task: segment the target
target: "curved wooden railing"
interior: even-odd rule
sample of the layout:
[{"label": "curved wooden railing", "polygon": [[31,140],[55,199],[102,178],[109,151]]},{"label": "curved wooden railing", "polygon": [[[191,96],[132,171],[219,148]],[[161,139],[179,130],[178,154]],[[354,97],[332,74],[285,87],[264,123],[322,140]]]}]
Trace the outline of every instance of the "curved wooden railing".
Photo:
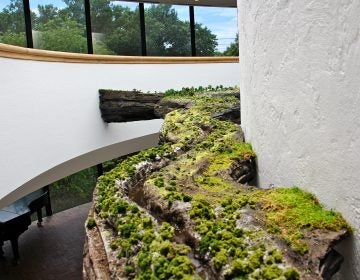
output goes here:
[{"label": "curved wooden railing", "polygon": [[235,63],[239,62],[239,57],[166,57],[144,56],[125,56],[105,55],[87,54],[71,53],[34,49],[26,48],[10,45],[0,43],[0,57],[27,60],[54,62],[75,63],[109,64],[183,64],[206,63]]}]

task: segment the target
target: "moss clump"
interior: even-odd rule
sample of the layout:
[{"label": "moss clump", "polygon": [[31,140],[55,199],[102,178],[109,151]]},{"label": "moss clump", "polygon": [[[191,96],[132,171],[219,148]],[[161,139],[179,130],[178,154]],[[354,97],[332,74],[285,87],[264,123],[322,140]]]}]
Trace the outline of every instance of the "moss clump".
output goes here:
[{"label": "moss clump", "polygon": [[287,280],[298,280],[300,279],[300,275],[299,275],[298,271],[293,268],[289,268],[285,270],[284,275]]},{"label": "moss clump", "polygon": [[318,201],[315,196],[296,187],[291,188],[278,188],[267,191],[260,195],[259,196],[259,201],[266,213],[266,220],[270,232],[283,236],[293,248],[303,254],[308,253],[308,246],[304,238],[304,230],[321,229],[335,230],[346,229],[350,229],[346,222],[339,213],[331,210],[325,210]]},{"label": "moss clump", "polygon": [[89,217],[87,221],[87,224],[86,225],[88,229],[91,229],[95,227],[96,226],[96,222],[94,218],[93,217]]},{"label": "moss clump", "polygon": [[[211,266],[218,276],[227,279],[279,279],[296,280],[300,277],[296,269],[287,267],[285,259],[262,228],[264,222],[268,231],[288,241],[291,247],[303,254],[309,249],[303,234],[308,230],[323,228],[331,230],[349,229],[346,223],[338,213],[324,210],[313,196],[297,188],[286,189],[260,190],[241,185],[232,178],[234,169],[243,163],[254,160],[255,155],[250,144],[239,141],[239,127],[234,123],[213,118],[213,114],[238,104],[238,99],[233,95],[215,94],[213,88],[199,89],[190,88],[179,91],[167,91],[164,98],[187,104],[191,104],[190,108],[175,110],[166,115],[162,133],[162,145],[125,158],[112,170],[99,178],[97,190],[96,212],[114,226],[114,234],[110,246],[124,262],[124,273],[128,278],[143,279],[198,279],[196,271],[189,257],[190,247],[174,242],[175,228],[165,221],[160,225],[147,213],[128,200],[124,192],[115,185],[116,180],[124,181],[134,178],[137,164],[145,161],[152,162],[167,158],[173,159],[168,165],[153,173],[144,181],[148,192],[154,192],[158,198],[168,202],[169,210],[176,201],[185,202],[190,209],[188,213],[198,240],[193,251],[199,257],[201,262]],[[254,229],[242,225],[243,214],[256,212],[256,219],[261,220],[261,225]],[[224,92],[233,93],[231,89],[217,88]]]}]

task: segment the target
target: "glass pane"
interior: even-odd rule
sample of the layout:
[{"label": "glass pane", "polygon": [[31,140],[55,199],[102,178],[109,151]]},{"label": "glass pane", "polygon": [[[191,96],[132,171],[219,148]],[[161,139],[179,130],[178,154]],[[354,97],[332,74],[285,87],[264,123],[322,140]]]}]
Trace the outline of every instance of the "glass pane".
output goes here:
[{"label": "glass pane", "polygon": [[87,46],[85,22],[84,1],[82,0],[30,0],[30,6],[32,14],[34,48],[49,50],[80,53],[87,53]]},{"label": "glass pane", "polygon": [[137,55],[141,55],[140,30],[140,25],[138,3],[130,3],[121,1],[99,0],[91,0],[91,12],[94,53],[99,54]]},{"label": "glass pane", "polygon": [[21,0],[2,0],[0,3],[0,43],[4,43],[9,44],[26,47],[25,22],[24,18],[23,1]]},{"label": "glass pane", "polygon": [[145,4],[145,20],[146,32],[147,54],[154,56],[187,56],[191,55],[190,37],[189,14],[189,10],[188,6],[174,6],[163,4]]},{"label": "glass pane", "polygon": [[55,213],[92,201],[92,195],[96,184],[97,178],[97,171],[96,167],[91,167],[64,178],[50,185],[50,194],[53,211]]},{"label": "glass pane", "polygon": [[238,46],[236,42],[237,32],[237,8],[205,7],[195,7],[195,12],[196,32],[195,30],[197,56],[229,55],[238,55]]}]

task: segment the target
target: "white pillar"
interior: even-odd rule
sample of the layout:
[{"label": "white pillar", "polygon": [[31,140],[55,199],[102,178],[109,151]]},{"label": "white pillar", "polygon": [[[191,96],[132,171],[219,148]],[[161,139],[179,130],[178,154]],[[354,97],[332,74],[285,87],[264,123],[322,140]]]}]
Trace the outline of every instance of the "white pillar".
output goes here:
[{"label": "white pillar", "polygon": [[[242,105],[242,123],[246,138],[252,145],[258,157],[258,182],[261,187],[272,185],[290,186],[297,185],[313,193],[329,208],[333,208],[342,213],[355,229],[360,229],[360,57],[360,0],[305,0],[301,1],[291,0],[238,0],[239,22],[240,72],[240,81]],[[360,232],[357,231],[347,245],[341,279],[360,279]]]}]

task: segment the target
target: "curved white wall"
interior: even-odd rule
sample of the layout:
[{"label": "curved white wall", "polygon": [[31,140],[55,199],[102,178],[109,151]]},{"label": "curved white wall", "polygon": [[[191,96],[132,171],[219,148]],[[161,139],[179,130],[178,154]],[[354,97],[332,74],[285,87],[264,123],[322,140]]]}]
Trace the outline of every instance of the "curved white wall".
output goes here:
[{"label": "curved white wall", "polygon": [[0,208],[32,191],[72,173],[114,157],[155,145],[162,120],[116,124],[105,124],[100,117],[98,88],[119,89],[138,89],[144,91],[161,91],[171,88],[178,89],[185,86],[216,85],[234,86],[239,84],[239,74],[238,63],[192,64],[93,64],[46,62],[0,58],[0,171]]},{"label": "curved white wall", "polygon": [[355,228],[354,238],[341,250],[345,251],[346,262],[342,272],[343,279],[360,279],[360,148],[360,0],[306,0],[302,1],[288,0],[269,1],[261,0],[238,0],[240,45],[240,84],[242,96],[242,121],[247,141],[251,142],[258,156],[259,186],[266,187],[270,185],[299,186],[305,188],[316,195],[325,205],[341,212]]}]

